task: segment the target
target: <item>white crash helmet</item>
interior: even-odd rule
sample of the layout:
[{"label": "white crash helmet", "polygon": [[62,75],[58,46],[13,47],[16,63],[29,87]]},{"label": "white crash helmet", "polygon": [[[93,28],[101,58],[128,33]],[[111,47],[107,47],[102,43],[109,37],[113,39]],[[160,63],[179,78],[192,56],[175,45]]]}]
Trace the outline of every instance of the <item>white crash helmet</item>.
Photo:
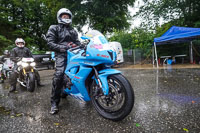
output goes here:
[{"label": "white crash helmet", "polygon": [[[25,41],[21,38],[17,38],[15,41],[16,46],[22,48],[25,46]],[[23,43],[23,45],[19,45],[18,43]]]},{"label": "white crash helmet", "polygon": [[10,54],[9,50],[5,50],[4,53],[4,55],[10,55]]},{"label": "white crash helmet", "polygon": [[[57,13],[57,19],[58,23],[69,25],[72,23],[72,15],[71,11],[66,8],[61,8]],[[69,15],[69,19],[63,19],[60,17],[64,14],[65,14]]]}]

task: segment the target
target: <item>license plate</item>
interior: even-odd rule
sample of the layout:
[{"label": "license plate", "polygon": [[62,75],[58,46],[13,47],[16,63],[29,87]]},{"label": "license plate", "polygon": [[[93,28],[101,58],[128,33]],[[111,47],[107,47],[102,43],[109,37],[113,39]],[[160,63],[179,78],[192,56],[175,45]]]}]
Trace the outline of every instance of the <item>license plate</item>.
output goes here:
[{"label": "license plate", "polygon": [[43,58],[43,61],[49,61],[49,58]]}]

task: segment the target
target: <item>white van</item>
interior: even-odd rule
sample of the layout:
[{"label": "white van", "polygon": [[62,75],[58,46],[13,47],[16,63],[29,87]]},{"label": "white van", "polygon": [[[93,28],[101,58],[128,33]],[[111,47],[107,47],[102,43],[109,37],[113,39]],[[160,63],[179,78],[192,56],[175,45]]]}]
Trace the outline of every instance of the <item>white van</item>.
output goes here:
[{"label": "white van", "polygon": [[117,56],[117,64],[123,63],[124,62],[123,53],[122,47],[120,43],[118,42],[109,42],[109,46],[116,52]]}]

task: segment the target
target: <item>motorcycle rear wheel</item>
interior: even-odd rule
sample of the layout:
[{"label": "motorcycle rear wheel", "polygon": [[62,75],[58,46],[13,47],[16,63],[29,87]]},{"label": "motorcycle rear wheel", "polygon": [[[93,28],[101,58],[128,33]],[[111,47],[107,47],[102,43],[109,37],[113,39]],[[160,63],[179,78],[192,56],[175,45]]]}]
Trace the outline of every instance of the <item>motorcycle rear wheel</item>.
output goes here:
[{"label": "motorcycle rear wheel", "polygon": [[26,86],[28,91],[30,92],[34,92],[35,88],[35,77],[34,73],[31,72],[28,74]]},{"label": "motorcycle rear wheel", "polygon": [[111,75],[107,78],[109,87],[109,92],[108,96],[97,94],[96,96],[96,92],[97,86],[95,81],[93,81],[91,88],[90,94],[91,96],[91,100],[97,112],[102,116],[107,119],[109,119],[115,121],[119,121],[125,118],[131,111],[133,107],[134,103],[134,93],[132,87],[129,82],[125,77],[120,74],[115,74],[117,75]]}]

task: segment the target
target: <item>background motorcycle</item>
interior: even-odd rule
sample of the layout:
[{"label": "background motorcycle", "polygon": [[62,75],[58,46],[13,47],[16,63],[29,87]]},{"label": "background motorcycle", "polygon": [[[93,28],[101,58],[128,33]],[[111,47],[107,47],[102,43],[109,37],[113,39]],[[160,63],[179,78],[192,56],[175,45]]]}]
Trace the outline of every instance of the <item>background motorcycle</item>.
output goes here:
[{"label": "background motorcycle", "polygon": [[21,61],[17,62],[17,66],[18,66],[17,70],[19,74],[19,76],[17,80],[20,84],[21,86],[26,87],[29,92],[33,92],[35,89],[35,72],[34,74],[35,69],[36,63],[35,63],[33,58],[21,58]]},{"label": "background motorcycle", "polygon": [[68,58],[67,67],[65,71],[64,82],[64,89],[65,87],[64,93],[82,101],[89,101],[91,100],[97,112],[103,117],[114,121],[118,121],[124,119],[131,111],[133,107],[134,103],[134,93],[131,85],[127,79],[122,75],[120,71],[111,68],[116,62],[116,53],[112,50],[108,44],[108,42],[104,36],[98,31],[94,30],[88,32],[86,36],[82,37],[85,41],[84,45],[79,46],[75,48],[68,50]]},{"label": "background motorcycle", "polygon": [[9,58],[4,58],[4,62],[0,62],[0,75],[1,81],[0,82],[3,83],[6,78],[7,80],[10,76],[10,72],[11,73],[14,67],[14,62]]}]

